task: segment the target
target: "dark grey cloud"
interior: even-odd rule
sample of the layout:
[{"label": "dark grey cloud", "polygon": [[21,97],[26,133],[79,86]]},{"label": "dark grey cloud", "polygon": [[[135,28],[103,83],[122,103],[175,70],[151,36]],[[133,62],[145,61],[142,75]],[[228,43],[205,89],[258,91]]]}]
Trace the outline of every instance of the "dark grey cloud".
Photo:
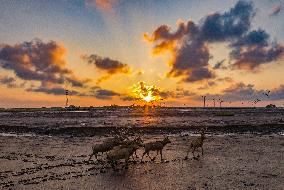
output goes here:
[{"label": "dark grey cloud", "polygon": [[[220,99],[224,101],[245,101],[252,100],[257,98],[262,97],[264,90],[257,90],[253,87],[255,86],[250,84],[245,84],[241,82],[240,83],[236,83],[227,88],[220,93],[216,94],[206,94],[207,98],[210,99],[214,98],[216,99]],[[200,96],[195,96],[194,99],[199,100],[200,100]]]},{"label": "dark grey cloud", "polygon": [[2,84],[9,88],[14,88],[18,86],[15,82],[16,82],[16,79],[14,77],[4,76],[0,76],[0,84]]},{"label": "dark grey cloud", "polygon": [[92,64],[96,66],[99,70],[104,71],[110,75],[118,73],[129,73],[130,71],[130,69],[128,65],[121,62],[117,60],[111,59],[107,57],[103,57],[93,54],[91,55],[83,55],[82,58],[84,60],[90,64]]},{"label": "dark grey cloud", "polygon": [[260,65],[269,63],[273,61],[279,60],[280,58],[284,56],[284,48],[282,45],[275,43],[269,43],[269,34],[261,29],[251,31],[234,42],[231,46],[233,49],[230,54],[230,58],[234,60],[233,67],[238,69],[253,70],[258,69]]},{"label": "dark grey cloud", "polygon": [[251,21],[255,13],[252,2],[244,1],[238,1],[234,7],[230,9],[230,11],[223,13],[217,13],[211,14],[204,18],[202,23],[200,33],[201,31],[201,38],[203,38],[203,41],[224,41],[229,40],[240,37],[244,34],[249,30],[251,25]]},{"label": "dark grey cloud", "polygon": [[284,57],[284,47],[278,44],[274,44],[270,47],[264,46],[257,46],[257,45],[246,48],[239,48],[234,50],[230,53],[230,57],[235,60],[235,61],[232,66],[237,69],[250,70],[254,71],[258,69],[260,65],[271,63],[272,61],[276,61]]},{"label": "dark grey cloud", "polygon": [[127,95],[124,95],[123,97],[122,95],[120,99],[124,101],[135,101],[140,100],[138,98]]},{"label": "dark grey cloud", "polygon": [[101,89],[99,89],[94,92],[94,96],[98,99],[111,99],[116,96],[120,96],[120,94],[115,92],[111,90]]},{"label": "dark grey cloud", "polygon": [[170,72],[169,71],[168,76],[178,77],[182,76],[182,81],[187,82],[193,82],[216,77],[214,73],[208,69],[209,64],[208,63],[210,56],[208,48],[205,46],[204,42],[196,40],[195,38],[195,34],[191,34],[189,39],[183,42],[182,47],[175,53],[175,57],[172,63],[172,68]]},{"label": "dark grey cloud", "polygon": [[231,44],[231,46],[237,48],[242,47],[259,46],[268,46],[269,34],[265,31],[261,29],[257,29],[259,30],[253,30],[237,39],[238,40]]},{"label": "dark grey cloud", "polygon": [[254,96],[260,95],[263,92],[254,89],[254,85],[250,84],[238,83],[228,88],[223,91],[222,99],[231,100],[240,100],[249,99],[253,97]]},{"label": "dark grey cloud", "polygon": [[[39,92],[47,94],[60,95],[65,95],[66,91],[66,89],[65,88],[57,87],[46,87],[40,86],[42,87],[32,88],[28,88],[27,91],[32,92]],[[79,92],[75,91],[76,90],[72,90],[70,91],[69,89],[69,95],[80,95]]]},{"label": "dark grey cloud", "polygon": [[[170,64],[172,67],[170,71],[167,76],[170,77],[180,77],[182,81],[187,82],[193,82],[205,79],[214,78],[215,76],[213,72],[208,69],[208,62],[210,58],[209,50],[203,40],[200,38],[199,33],[200,33],[199,28],[196,24],[191,21],[186,22],[188,23],[179,22],[177,32],[171,32],[171,28],[165,25],[160,26],[155,30],[151,36],[146,34],[144,35],[147,40],[154,43],[153,53],[156,54],[166,51],[171,51],[173,58]],[[179,47],[175,46],[180,43]]]},{"label": "dark grey cloud", "polygon": [[157,54],[169,51],[172,56],[169,63],[171,67],[168,77],[177,77],[186,82],[192,82],[204,80],[213,80],[216,76],[212,69],[216,69],[220,68],[227,69],[223,65],[223,61],[218,63],[212,68],[210,68],[209,61],[212,56],[209,51],[208,46],[209,43],[220,42],[229,42],[231,50],[230,54],[230,58],[232,62],[232,68],[254,70],[264,63],[270,63],[280,59],[283,55],[283,46],[279,44],[275,43],[274,44],[269,41],[269,35],[264,30],[260,29],[251,31],[252,20],[256,12],[253,3],[249,1],[238,1],[233,8],[226,12],[222,13],[217,12],[206,16],[197,24],[191,21],[186,22],[179,22],[176,32],[172,32],[170,27],[165,25],[159,26],[151,35],[145,34],[144,37],[151,43],[153,43],[153,53]]},{"label": "dark grey cloud", "polygon": [[0,50],[0,66],[4,69],[13,71],[16,75],[19,78],[26,81],[40,81],[41,83],[64,84],[64,82],[67,82],[74,86],[83,87],[86,81],[80,80],[76,78],[72,71],[66,68],[66,63],[63,57],[66,51],[64,47],[56,42],[52,41],[45,43],[38,39],[31,41],[13,45],[2,44]]},{"label": "dark grey cloud", "polygon": [[274,100],[284,100],[284,85],[280,85],[278,88],[272,89],[270,95],[269,94],[269,99]]},{"label": "dark grey cloud", "polygon": [[[114,97],[119,97],[122,95],[120,94],[110,90],[102,89],[101,87],[97,86],[93,86],[86,90],[89,90],[85,92],[81,92],[76,90],[68,90],[68,94],[72,96],[90,97],[94,97],[98,99],[109,100],[113,98]],[[60,95],[65,95],[66,91],[66,89],[61,87],[55,87],[42,86],[38,87],[28,88],[27,91],[32,92],[39,92],[47,94]]]},{"label": "dark grey cloud", "polygon": [[[281,85],[278,87],[270,90],[269,98],[264,94],[268,91],[265,89],[259,89],[261,90],[256,89],[254,85],[250,84],[246,84],[242,82],[238,83],[236,83],[225,89],[220,93],[218,94],[206,94],[208,98],[212,98],[219,99],[226,101],[250,101],[258,99],[261,100],[284,100],[284,85]],[[196,96],[195,99],[200,99],[200,96]]]}]

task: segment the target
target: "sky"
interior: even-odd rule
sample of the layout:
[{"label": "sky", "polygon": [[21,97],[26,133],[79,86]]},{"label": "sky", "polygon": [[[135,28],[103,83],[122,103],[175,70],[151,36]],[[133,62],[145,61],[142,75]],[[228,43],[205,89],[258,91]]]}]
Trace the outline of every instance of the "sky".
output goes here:
[{"label": "sky", "polygon": [[243,1],[227,0],[181,0],[177,1],[167,0],[147,0],[141,1],[116,0],[0,0],[0,102],[0,107],[38,107],[65,106],[67,88],[69,95],[69,103],[78,106],[99,106],[115,104],[121,105],[142,104],[149,102],[170,106],[203,106],[202,96],[206,96],[207,106],[213,106],[213,98],[217,103],[222,101],[224,106],[264,106],[270,103],[280,106],[284,106],[284,6],[284,1],[280,0]]}]

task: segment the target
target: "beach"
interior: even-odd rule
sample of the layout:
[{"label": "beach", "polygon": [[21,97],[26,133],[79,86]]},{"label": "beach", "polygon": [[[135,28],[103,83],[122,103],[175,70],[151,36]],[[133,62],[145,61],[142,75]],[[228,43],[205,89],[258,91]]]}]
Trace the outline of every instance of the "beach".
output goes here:
[{"label": "beach", "polygon": [[[162,117],[165,127],[160,123],[157,130],[153,125],[158,117],[151,116],[152,120],[145,124],[150,125],[136,128],[131,127],[132,137],[140,135],[145,143],[162,139],[166,134],[172,142],[164,147],[163,156],[165,160],[161,162],[159,156],[152,162],[146,156],[143,162],[139,162],[144,148],[138,150],[138,157],[131,161],[127,170],[122,168],[124,161],[118,163],[118,170],[114,171],[105,160],[105,154],[101,158],[102,162],[96,161],[94,157],[89,160],[92,145],[111,137],[110,131],[115,130],[115,126],[108,128],[108,122],[114,122],[117,117],[111,115],[112,120],[103,116],[98,119],[89,118],[89,121],[98,122],[104,120],[106,124],[99,127],[94,126],[90,130],[88,124],[77,127],[69,125],[75,120],[87,123],[88,112],[82,117],[72,118],[74,113],[69,117],[58,116],[54,117],[40,113],[41,117],[31,117],[29,113],[14,113],[15,120],[8,122],[7,118],[11,118],[13,114],[1,119],[0,152],[0,189],[151,189],[265,189],[283,189],[284,183],[284,163],[283,159],[284,147],[283,125],[281,123],[283,112],[279,111],[272,116],[277,123],[260,122],[261,118],[253,125],[220,125],[216,120],[225,122],[234,121],[234,117],[212,117],[212,123],[207,123],[206,138],[204,142],[204,155],[195,160],[190,152],[188,159],[185,157],[191,141],[199,136],[199,129],[204,125],[185,125],[184,121],[193,122],[189,114],[182,117],[172,116],[171,120],[168,118],[169,114]],[[128,113],[120,122],[129,125],[130,121],[146,121],[139,117],[131,118]],[[51,118],[48,127],[43,131],[40,121],[45,117]],[[57,131],[58,127],[51,125],[59,121],[63,124],[59,127],[66,129]],[[197,121],[209,120],[203,117]],[[5,126],[11,125],[9,129],[4,130]],[[22,125],[16,121],[22,119]],[[265,112],[259,115],[270,115]],[[150,156],[157,155],[153,151]],[[170,127],[169,123],[176,127]],[[72,126],[76,130],[71,130]],[[214,126],[215,121],[218,125]]]}]

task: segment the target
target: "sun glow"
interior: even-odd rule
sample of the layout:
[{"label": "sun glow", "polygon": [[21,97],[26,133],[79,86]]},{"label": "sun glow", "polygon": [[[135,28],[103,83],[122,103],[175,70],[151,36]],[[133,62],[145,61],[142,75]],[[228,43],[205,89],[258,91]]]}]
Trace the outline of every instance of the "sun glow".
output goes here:
[{"label": "sun glow", "polygon": [[152,96],[150,95],[152,94],[148,94],[147,96],[143,98],[146,102],[150,102],[155,100],[156,99]]},{"label": "sun glow", "polygon": [[140,100],[145,101],[147,103],[151,103],[156,102],[162,100],[161,93],[160,89],[154,85],[146,85],[146,83],[142,81],[135,85],[134,84],[134,88],[133,92],[136,98]]}]

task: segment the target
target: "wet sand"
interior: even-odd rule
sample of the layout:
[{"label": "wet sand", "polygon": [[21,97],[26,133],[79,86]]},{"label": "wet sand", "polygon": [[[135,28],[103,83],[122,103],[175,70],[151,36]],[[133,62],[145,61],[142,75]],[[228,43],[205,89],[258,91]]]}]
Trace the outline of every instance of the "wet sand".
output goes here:
[{"label": "wet sand", "polygon": [[[48,112],[44,111],[34,112],[0,112],[0,189],[126,189],[157,189],[161,190],[168,189],[276,189],[284,189],[284,109],[244,108],[230,109],[170,108],[148,109],[120,109],[110,110],[98,108],[89,112]],[[142,164],[139,159],[131,162],[128,170],[120,169],[114,172],[107,162],[88,161],[88,157],[91,152],[91,146],[109,137],[112,132],[123,129],[128,129],[131,134],[142,135],[144,142],[152,141],[162,138],[165,134],[170,136],[172,143],[166,146],[163,152],[166,160],[162,164],[158,157],[153,163],[146,157]],[[207,127],[207,138],[204,143],[204,156],[196,160],[190,154],[189,159],[184,159],[191,140],[195,138],[200,127]],[[232,116],[218,116],[222,113],[232,113]],[[141,158],[143,149],[139,149],[138,154]],[[123,167],[123,162],[119,164],[119,168]]]},{"label": "wet sand", "polygon": [[[166,146],[164,152],[165,162],[161,163],[158,157],[153,163],[146,158],[144,163],[136,162],[131,162],[128,170],[120,169],[114,172],[106,162],[98,163],[93,157],[93,161],[88,161],[88,156],[91,151],[91,145],[100,141],[106,137],[102,136],[84,137],[46,136],[0,136],[0,189],[147,189],[152,190],[157,189],[161,190],[166,189],[276,189],[283,189],[284,185],[284,136],[281,134],[239,134],[223,135],[209,134],[204,143],[204,156],[195,161],[190,153],[189,159],[185,160],[185,156],[189,143],[196,135],[176,134],[169,135],[172,143]],[[148,134],[143,136],[144,142],[161,138],[163,134]],[[142,149],[138,151],[141,158]],[[119,168],[124,164],[121,162]]]}]

